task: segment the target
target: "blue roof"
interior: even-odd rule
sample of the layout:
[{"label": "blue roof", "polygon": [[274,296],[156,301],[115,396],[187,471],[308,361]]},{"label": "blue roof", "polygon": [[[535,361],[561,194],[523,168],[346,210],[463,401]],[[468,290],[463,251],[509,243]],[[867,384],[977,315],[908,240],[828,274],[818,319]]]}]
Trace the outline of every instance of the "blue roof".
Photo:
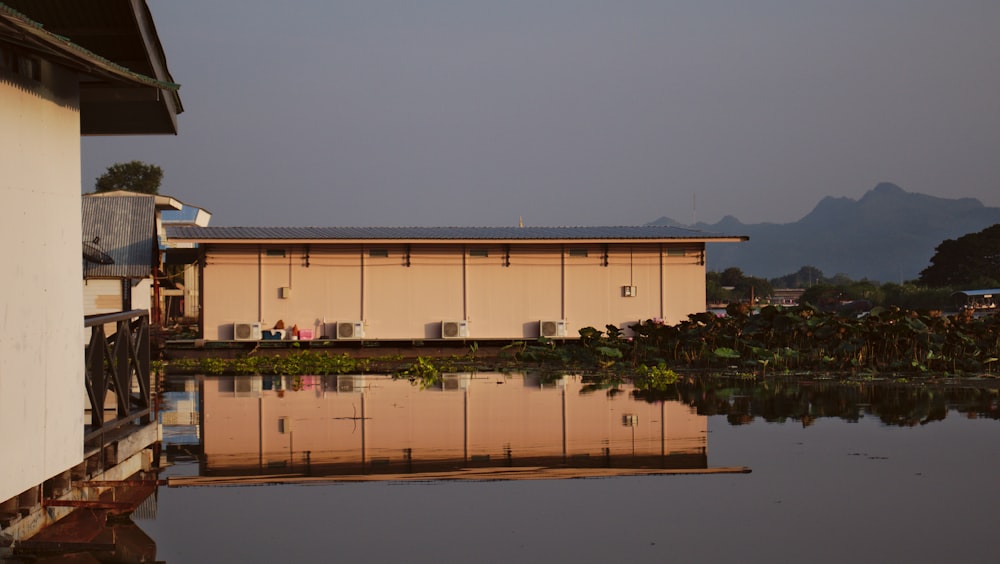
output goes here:
[{"label": "blue roof", "polygon": [[1000,288],[993,289],[987,289],[971,290],[957,291],[952,294],[954,296],[961,295],[970,296],[981,296],[996,295],[1000,295]]},{"label": "blue roof", "polygon": [[593,240],[652,240],[675,239],[698,240],[724,239],[731,240],[748,240],[747,236],[722,234],[670,226],[549,227],[209,227],[167,226],[167,238],[201,241],[296,240],[534,240],[561,240],[570,239]]},{"label": "blue roof", "polygon": [[178,210],[163,210],[161,213],[161,219],[163,223],[174,222],[190,222],[194,220],[201,209],[193,206],[183,205],[182,209]]}]

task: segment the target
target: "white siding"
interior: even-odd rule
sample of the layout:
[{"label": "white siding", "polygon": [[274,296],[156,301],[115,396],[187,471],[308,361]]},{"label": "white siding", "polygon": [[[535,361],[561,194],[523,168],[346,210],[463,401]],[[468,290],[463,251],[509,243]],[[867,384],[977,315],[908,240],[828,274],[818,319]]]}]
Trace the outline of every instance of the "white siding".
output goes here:
[{"label": "white siding", "polygon": [[5,461],[0,467],[0,500],[5,500],[82,461],[85,392],[83,358],[80,340],[83,313],[81,290],[80,140],[77,75],[43,63],[41,84],[5,76],[0,81],[0,196],[7,205],[0,231],[6,254],[0,289],[0,450]]},{"label": "white siding", "polygon": [[84,303],[84,311],[86,315],[111,313],[121,311],[122,298],[121,293],[122,282],[118,279],[90,279],[84,281],[83,291]]}]

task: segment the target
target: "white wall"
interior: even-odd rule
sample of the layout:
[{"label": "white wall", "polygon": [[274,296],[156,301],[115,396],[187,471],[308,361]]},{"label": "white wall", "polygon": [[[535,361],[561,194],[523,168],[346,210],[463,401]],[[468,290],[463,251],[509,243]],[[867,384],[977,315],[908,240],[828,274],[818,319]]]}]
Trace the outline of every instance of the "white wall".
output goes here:
[{"label": "white wall", "polygon": [[[83,288],[84,310],[85,315],[104,314],[122,311],[122,283],[120,279],[89,279],[83,281]],[[89,329],[86,336],[89,340]]]},{"label": "white wall", "polygon": [[6,206],[0,227],[0,239],[4,245],[4,267],[0,279],[0,453],[0,500],[5,500],[82,461],[85,394],[83,356],[80,340],[83,313],[82,292],[80,184],[81,180],[77,75],[43,63],[41,84],[0,72],[0,197]]}]

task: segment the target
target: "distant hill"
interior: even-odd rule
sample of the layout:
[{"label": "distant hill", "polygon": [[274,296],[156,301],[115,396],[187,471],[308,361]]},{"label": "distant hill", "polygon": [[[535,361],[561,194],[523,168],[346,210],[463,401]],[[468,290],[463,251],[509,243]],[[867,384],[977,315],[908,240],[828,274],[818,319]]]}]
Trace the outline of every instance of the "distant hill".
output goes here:
[{"label": "distant hill", "polygon": [[750,241],[737,244],[709,244],[707,268],[719,272],[731,266],[740,268],[745,274],[768,279],[796,272],[803,266],[815,266],[827,276],[844,274],[853,279],[866,279],[884,282],[900,282],[914,279],[928,266],[936,248],[942,241],[982,230],[1000,222],[1000,208],[984,207],[980,201],[972,198],[948,199],[907,192],[892,183],[881,183],[858,200],[826,197],[807,215],[797,222],[785,224],[744,224],[734,217],[727,216],[717,223],[686,226],[663,216],[651,225],[672,225],[735,235],[749,235]]}]

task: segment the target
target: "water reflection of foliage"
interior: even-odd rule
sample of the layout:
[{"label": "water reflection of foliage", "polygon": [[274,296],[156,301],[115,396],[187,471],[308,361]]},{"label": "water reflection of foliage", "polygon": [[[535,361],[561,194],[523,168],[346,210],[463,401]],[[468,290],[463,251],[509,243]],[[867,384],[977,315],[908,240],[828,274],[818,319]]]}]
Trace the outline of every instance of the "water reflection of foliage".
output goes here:
[{"label": "water reflection of foliage", "polygon": [[311,375],[330,375],[362,372],[368,369],[369,363],[368,359],[357,359],[345,354],[316,353],[309,351],[294,351],[284,356],[270,355],[253,355],[236,358],[219,358],[213,357],[171,360],[168,366],[171,373],[180,374],[186,373],[216,375],[226,374],[239,375],[284,375],[288,376]]},{"label": "water reflection of foliage", "polygon": [[832,417],[855,422],[867,415],[876,417],[885,424],[897,426],[914,426],[944,419],[950,409],[974,418],[1000,419],[1000,389],[994,384],[969,383],[960,385],[952,384],[891,382],[823,381],[797,379],[770,379],[758,382],[753,379],[721,376],[686,376],[679,379],[670,390],[654,391],[636,389],[632,395],[647,401],[675,400],[694,407],[700,415],[724,415],[732,425],[749,423],[759,418],[769,422],[800,421],[805,427],[822,417]]}]

